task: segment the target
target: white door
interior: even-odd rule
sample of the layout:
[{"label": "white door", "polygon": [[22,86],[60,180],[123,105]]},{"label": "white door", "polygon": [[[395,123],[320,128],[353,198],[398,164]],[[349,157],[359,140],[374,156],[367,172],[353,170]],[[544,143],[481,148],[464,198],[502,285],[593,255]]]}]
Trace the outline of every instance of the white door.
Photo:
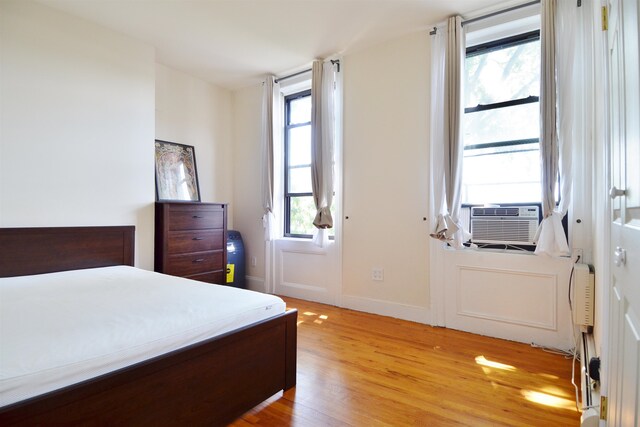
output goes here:
[{"label": "white door", "polygon": [[610,108],[612,176],[612,208],[611,241],[612,255],[609,312],[609,364],[608,395],[609,401],[608,426],[640,426],[640,398],[638,377],[640,373],[640,85],[638,13],[639,14],[638,0],[610,0],[608,40],[610,60]]}]

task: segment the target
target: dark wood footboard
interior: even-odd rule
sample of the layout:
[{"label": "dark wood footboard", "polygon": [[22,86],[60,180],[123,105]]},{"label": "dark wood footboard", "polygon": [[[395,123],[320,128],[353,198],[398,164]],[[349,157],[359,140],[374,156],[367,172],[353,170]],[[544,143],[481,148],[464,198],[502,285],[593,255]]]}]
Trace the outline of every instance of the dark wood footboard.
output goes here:
[{"label": "dark wood footboard", "polygon": [[27,425],[127,425],[134,426],[205,425],[210,426],[225,425],[275,393],[296,386],[296,328],[297,310],[291,310],[284,314],[216,338],[71,386],[0,409],[0,426]]},{"label": "dark wood footboard", "polygon": [[[295,387],[296,380],[297,310],[290,310],[282,314],[231,332],[80,383],[0,408],[0,425],[109,425],[113,426],[172,425],[225,425],[275,393]],[[66,227],[58,228],[0,229],[0,277],[5,277],[122,264],[133,265],[133,227]]]}]

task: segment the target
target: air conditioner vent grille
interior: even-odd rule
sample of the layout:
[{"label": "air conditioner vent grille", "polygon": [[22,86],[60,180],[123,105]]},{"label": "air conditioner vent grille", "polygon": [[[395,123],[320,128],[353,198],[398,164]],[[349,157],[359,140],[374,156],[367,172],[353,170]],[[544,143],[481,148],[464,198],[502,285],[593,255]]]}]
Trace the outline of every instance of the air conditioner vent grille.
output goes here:
[{"label": "air conditioner vent grille", "polygon": [[520,209],[516,207],[507,208],[503,207],[492,207],[488,208],[473,208],[473,216],[519,216]]},{"label": "air conditioner vent grille", "polygon": [[527,220],[520,220],[502,221],[498,219],[474,219],[472,222],[472,232],[473,236],[472,240],[478,242],[499,242],[526,243],[530,244],[537,224],[533,221]]}]

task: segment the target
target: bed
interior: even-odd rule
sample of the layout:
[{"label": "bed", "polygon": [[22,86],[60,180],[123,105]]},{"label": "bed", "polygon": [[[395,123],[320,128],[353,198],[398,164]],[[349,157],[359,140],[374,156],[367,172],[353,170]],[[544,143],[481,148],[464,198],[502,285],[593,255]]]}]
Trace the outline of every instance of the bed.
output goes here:
[{"label": "bed", "polygon": [[[232,330],[223,330],[221,335],[187,344],[183,347],[69,385],[9,403],[0,408],[0,425],[183,425],[225,425],[275,393],[294,387],[296,382],[296,310],[290,310]],[[136,275],[159,274],[133,270],[134,226],[118,227],[4,228],[0,230],[0,277],[16,277],[12,284],[38,282],[56,272],[73,277],[97,271],[109,278],[132,271]],[[39,275],[37,281],[20,276]],[[222,294],[240,290],[231,290],[221,286]],[[158,283],[163,282],[167,276],[158,275]],[[1,328],[11,328],[11,325],[2,324]],[[188,286],[190,281],[180,278]],[[203,290],[194,286],[194,292]]]}]

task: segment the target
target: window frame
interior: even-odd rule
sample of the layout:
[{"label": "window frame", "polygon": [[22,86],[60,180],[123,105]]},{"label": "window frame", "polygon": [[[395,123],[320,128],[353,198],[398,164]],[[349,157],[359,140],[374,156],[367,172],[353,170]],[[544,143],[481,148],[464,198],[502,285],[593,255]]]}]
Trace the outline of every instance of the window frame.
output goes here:
[{"label": "window frame", "polygon": [[[540,40],[540,29],[535,30],[474,45],[466,48],[465,55],[465,60],[471,57],[528,43],[534,41]],[[463,147],[463,158],[467,156],[467,153],[472,154],[474,150],[480,150],[492,148],[515,147],[519,145],[538,144],[538,149],[540,149],[540,136],[526,139],[496,141],[485,143],[469,145]],[[478,104],[474,107],[464,107],[464,114],[484,111],[488,111],[520,105],[524,105],[534,103],[539,103],[539,96],[530,95],[522,98],[485,104]],[[501,201],[499,205],[535,205],[541,203],[540,200],[533,200],[529,202],[515,202]],[[469,203],[462,203],[463,207],[477,206],[477,204]],[[476,154],[479,155],[495,155],[493,154]]]},{"label": "window frame", "polygon": [[[311,97],[311,89],[307,89],[284,96],[284,98],[284,181],[284,237],[311,239],[314,235],[310,234],[303,234],[291,233],[291,199],[297,197],[313,197],[313,192],[289,192],[289,171],[291,168],[289,165],[289,158],[290,130],[305,126],[311,126],[311,120],[304,123],[290,124],[290,118],[291,114],[290,107],[292,101],[307,97]],[[310,165],[299,165],[295,167],[310,167]]]}]

